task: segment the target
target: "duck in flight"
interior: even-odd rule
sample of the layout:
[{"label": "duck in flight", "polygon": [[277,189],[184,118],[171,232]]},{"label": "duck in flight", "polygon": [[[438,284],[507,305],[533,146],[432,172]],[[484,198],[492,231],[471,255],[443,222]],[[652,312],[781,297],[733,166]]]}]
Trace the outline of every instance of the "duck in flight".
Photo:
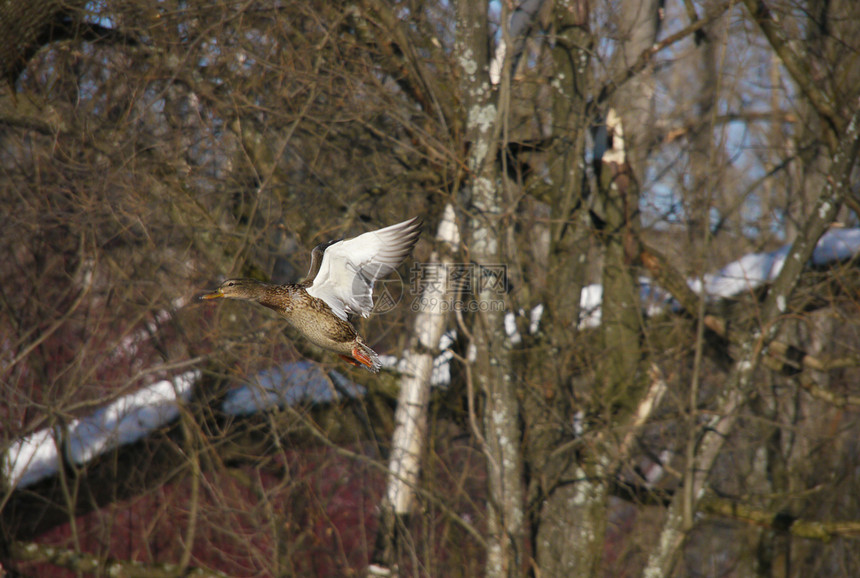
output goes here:
[{"label": "duck in flight", "polygon": [[363,367],[376,374],[381,366],[377,353],[367,346],[348,318],[348,314],[358,314],[367,318],[373,309],[372,294],[375,282],[395,270],[411,252],[419,237],[422,222],[416,217],[410,220],[348,239],[321,243],[312,250],[310,267],[306,280],[300,283],[280,285],[249,279],[227,279],[216,291],[203,295],[203,299],[229,298],[253,302],[278,312],[309,341],[322,348],[336,353],[350,364]]}]

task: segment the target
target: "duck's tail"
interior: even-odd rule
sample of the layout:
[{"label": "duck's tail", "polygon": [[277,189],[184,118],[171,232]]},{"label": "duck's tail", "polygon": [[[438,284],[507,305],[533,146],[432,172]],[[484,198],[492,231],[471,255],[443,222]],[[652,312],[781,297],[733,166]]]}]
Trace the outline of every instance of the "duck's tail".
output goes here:
[{"label": "duck's tail", "polygon": [[370,371],[377,374],[380,371],[381,365],[378,355],[375,351],[360,341],[357,340],[352,352],[353,358]]}]

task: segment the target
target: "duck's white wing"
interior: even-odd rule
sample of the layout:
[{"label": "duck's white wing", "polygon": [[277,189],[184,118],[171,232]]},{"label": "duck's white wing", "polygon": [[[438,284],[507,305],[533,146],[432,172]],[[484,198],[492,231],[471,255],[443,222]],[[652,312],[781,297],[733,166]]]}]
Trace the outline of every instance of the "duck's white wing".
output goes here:
[{"label": "duck's white wing", "polygon": [[369,232],[354,238],[336,242],[325,248],[317,274],[306,289],[309,294],[325,301],[340,318],[347,319],[347,314],[355,313],[368,317],[373,307],[372,292],[376,281],[392,272],[410,253],[420,234],[420,223],[417,217],[379,230]]}]

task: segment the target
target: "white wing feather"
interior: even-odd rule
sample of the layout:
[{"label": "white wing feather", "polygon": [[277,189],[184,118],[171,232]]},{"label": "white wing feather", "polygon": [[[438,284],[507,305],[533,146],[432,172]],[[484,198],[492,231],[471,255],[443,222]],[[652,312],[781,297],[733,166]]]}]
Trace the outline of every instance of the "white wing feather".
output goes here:
[{"label": "white wing feather", "polygon": [[356,313],[367,318],[373,309],[372,292],[376,281],[392,272],[408,255],[415,243],[420,232],[420,224],[416,218],[407,221],[332,244],[325,249],[319,271],[307,291],[311,295],[325,301],[336,315],[346,320],[349,313]]}]

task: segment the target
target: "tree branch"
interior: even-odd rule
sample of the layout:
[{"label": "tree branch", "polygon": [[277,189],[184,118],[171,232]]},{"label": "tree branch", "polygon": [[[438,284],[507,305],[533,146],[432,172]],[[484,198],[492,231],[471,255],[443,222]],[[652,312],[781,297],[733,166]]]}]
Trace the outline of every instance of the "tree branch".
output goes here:
[{"label": "tree branch", "polygon": [[[365,44],[378,47],[385,57],[389,71],[399,86],[417,102],[428,115],[436,113],[444,126],[450,131],[458,124],[457,116],[454,112],[454,104],[453,94],[449,91],[445,91],[441,94],[436,89],[436,85],[429,80],[433,77],[426,69],[414,46],[414,41],[408,38],[402,22],[395,16],[389,4],[375,0],[360,0],[364,11],[355,15],[356,19],[377,18],[376,24],[383,32],[372,32],[364,25],[358,27],[358,36]],[[439,61],[442,61],[441,51],[434,45],[424,47],[428,51],[437,53]]]},{"label": "tree branch", "polygon": [[801,375],[798,380],[799,384],[813,397],[826,402],[840,409],[851,406],[860,407],[860,396],[852,395],[845,393],[838,393],[822,387],[815,382],[809,375]]},{"label": "tree branch", "polygon": [[727,499],[712,497],[701,499],[699,506],[699,511],[708,514],[744,521],[754,525],[766,527],[773,530],[787,533],[795,537],[819,540],[827,542],[835,537],[860,535],[860,521],[838,522],[820,522],[805,520],[791,516],[783,512],[774,512],[756,508]]},{"label": "tree branch", "polygon": [[148,564],[132,561],[102,559],[91,554],[57,548],[41,544],[16,541],[9,546],[12,560],[41,563],[47,563],[79,573],[103,573],[110,576],[123,576],[129,578],[169,578],[192,577],[226,577],[227,575],[217,571],[194,567],[183,567],[171,563]]},{"label": "tree branch", "polygon": [[726,2],[717,8],[706,17],[695,21],[690,25],[675,33],[668,36],[664,39],[643,51],[634,63],[611,78],[601,90],[594,102],[599,106],[608,101],[621,86],[647,68],[653,62],[653,58],[662,50],[697,32],[718,18],[732,6],[733,2]]},{"label": "tree branch", "polygon": [[[756,330],[741,343],[741,353],[730,375],[724,392],[719,399],[715,414],[704,427],[695,460],[691,492],[695,508],[718,455],[729,435],[733,432],[739,411],[747,402],[754,380],[755,371],[761,354],[773,340],[780,325],[780,318],[786,312],[787,303],[804,267],[811,257],[818,240],[835,217],[844,197],[850,194],[849,180],[860,146],[860,107],[857,107],[833,158],[827,185],[820,195],[804,228],[790,249],[781,271],[773,283],[759,312],[760,329]],[[687,531],[683,514],[683,501],[676,496],[668,512],[657,547],[651,553],[644,573],[648,576],[669,576],[679,556]]]},{"label": "tree branch", "polygon": [[803,58],[791,49],[785,36],[784,29],[776,16],[770,10],[764,0],[743,0],[755,22],[756,22],[794,80],[829,128],[829,142],[832,149],[836,148],[836,137],[843,129],[843,125],[839,120],[834,104],[826,93],[820,89],[819,81],[815,79],[809,64],[809,57]]},{"label": "tree branch", "polygon": [[[693,316],[698,309],[701,297],[690,288],[687,280],[662,253],[647,244],[640,238],[638,242],[639,258],[651,274],[658,285],[669,292],[687,314]],[[822,371],[855,366],[860,360],[851,357],[832,360],[817,358],[791,345],[775,340],[770,343],[765,352],[768,356],[762,360],[769,369],[783,373],[806,369]],[[714,313],[706,313],[703,320],[706,327],[711,333],[735,345],[741,344],[748,335],[745,331],[731,327],[728,321],[723,317]]]}]

